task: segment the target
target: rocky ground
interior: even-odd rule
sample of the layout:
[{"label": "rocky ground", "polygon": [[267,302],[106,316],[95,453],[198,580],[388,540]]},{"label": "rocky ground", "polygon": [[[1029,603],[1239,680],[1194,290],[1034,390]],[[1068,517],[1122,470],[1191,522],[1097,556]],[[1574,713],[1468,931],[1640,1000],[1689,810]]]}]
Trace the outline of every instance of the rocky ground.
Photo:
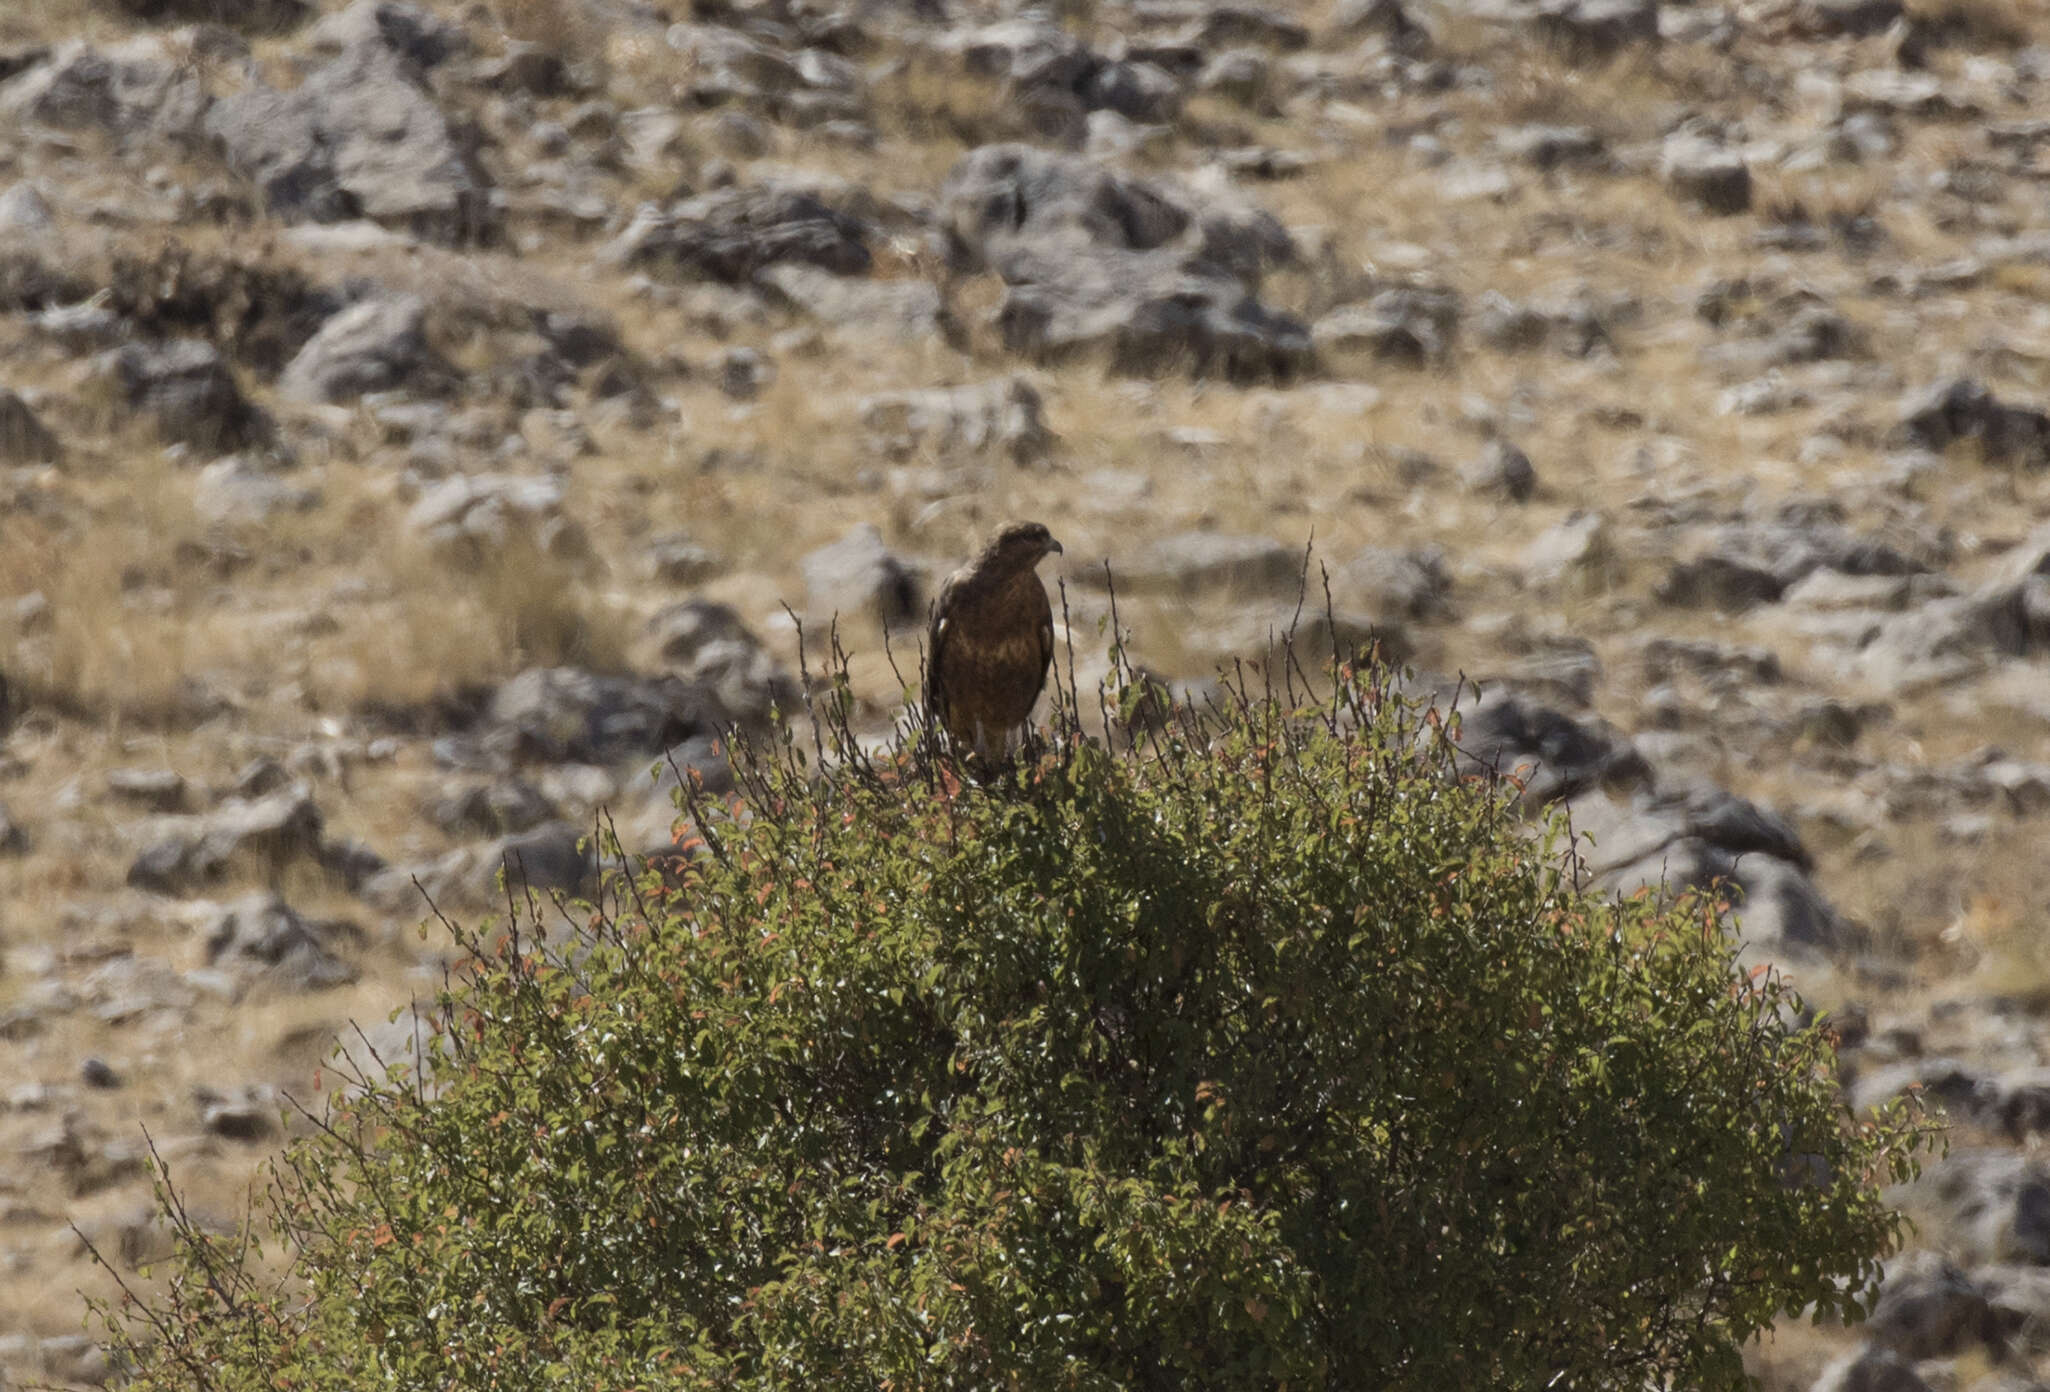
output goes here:
[{"label": "rocky ground", "polygon": [[1138,655],[1172,679],[1266,653],[1312,538],[1346,636],[1375,632],[1419,670],[1484,680],[1466,727],[1476,757],[1537,764],[1531,800],[1567,799],[1608,884],[1737,880],[1747,954],[1781,963],[1841,1020],[1859,1104],[1920,1084],[1951,1110],[1953,1151],[1902,1198],[1921,1224],[1865,1330],[1783,1329],[1754,1353],[1769,1388],[2023,1388],[2050,1369],[2050,902],[2050,12],[2029,0],[1074,0],[1050,8],[977,0],[32,0],[0,12],[0,1120],[0,1364],[12,1378],[104,1382],[78,1293],[106,1291],[72,1227],[130,1266],[163,1251],[145,1166],[153,1142],[200,1211],[223,1219],[347,1020],[392,1044],[388,1014],[440,980],[416,880],[450,913],[483,914],[508,854],[545,890],[586,881],[578,839],[605,806],[632,848],[667,835],[663,754],[719,777],[713,733],[796,697],[796,628],[839,613],[869,722],[901,699],[881,634],[916,628],[932,583],[998,521],[1037,516],[1066,542],[1065,599],[1088,681],[1109,560]]}]

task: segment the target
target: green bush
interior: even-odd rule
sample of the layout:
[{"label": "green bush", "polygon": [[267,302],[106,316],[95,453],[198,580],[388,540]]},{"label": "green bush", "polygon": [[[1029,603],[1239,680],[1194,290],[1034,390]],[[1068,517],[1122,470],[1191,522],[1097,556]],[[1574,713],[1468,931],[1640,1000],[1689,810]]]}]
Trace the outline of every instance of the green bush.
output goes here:
[{"label": "green bush", "polygon": [[1455,775],[1445,726],[1385,692],[1370,670],[1303,711],[1243,692],[1207,713],[1176,709],[1141,753],[1115,753],[1073,734],[1072,702],[1053,749],[984,784],[915,761],[913,735],[875,756],[838,734],[809,761],[791,743],[740,765],[742,791],[669,874],[624,885],[551,940],[529,906],[491,936],[458,932],[474,959],[441,1000],[431,1066],[340,1093],[274,1172],[265,1253],[182,1221],[183,1253],[171,1278],[116,1320],[141,1388],[1014,1388],[1625,1388],[1741,1385],[1740,1343],[1782,1313],[1856,1317],[1899,1230],[1877,1187],[1911,1173],[1925,1133],[1905,1112],[1854,1121],[1835,1086],[1833,1043],[1775,976],[1735,970],[1711,903],[1616,903],[1577,891],[1555,839],[1532,841],[1500,787]]}]

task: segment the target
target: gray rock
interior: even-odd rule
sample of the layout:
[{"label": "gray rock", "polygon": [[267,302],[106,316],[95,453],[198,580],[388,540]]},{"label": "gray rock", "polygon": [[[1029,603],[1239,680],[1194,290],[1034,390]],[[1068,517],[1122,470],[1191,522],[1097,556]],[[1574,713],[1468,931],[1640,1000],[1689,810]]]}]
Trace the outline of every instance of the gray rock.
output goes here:
[{"label": "gray rock", "polygon": [[440,240],[463,241],[487,229],[492,217],[486,183],[436,103],[419,69],[382,42],[362,41],[345,48],[295,89],[285,93],[258,84],[214,104],[205,126],[231,165],[258,185],[271,212],[288,220],[328,222],[367,218]]},{"label": "gray rock", "polygon": [[109,792],[124,800],[140,804],[155,812],[170,813],[182,810],[187,800],[189,785],[183,776],[174,770],[166,768],[116,768],[107,774],[106,781]]},{"label": "gray rock", "polygon": [[1572,358],[1586,358],[1615,348],[1601,310],[1585,295],[1557,303],[1522,303],[1490,290],[1482,298],[1474,317],[1474,332],[1481,341],[1503,351],[1524,351],[1547,347]]},{"label": "gray rock", "polygon": [[529,669],[501,685],[492,695],[475,738],[493,765],[504,768],[533,764],[587,763],[608,764],[627,758],[651,756],[695,734],[717,734],[731,718],[704,688],[677,676],[618,676],[562,667]]},{"label": "gray rock", "polygon": [[30,848],[30,841],[26,831],[13,817],[10,811],[4,804],[0,804],[0,855],[11,856],[25,853]]},{"label": "gray rock", "polygon": [[1087,107],[1112,111],[1128,120],[1146,123],[1167,123],[1179,116],[1183,97],[1181,84],[1172,74],[1153,64],[1144,62],[1113,61],[1098,64],[1083,82],[1078,93]]},{"label": "gray rock", "polygon": [[1494,142],[1496,149],[1507,158],[1545,170],[1563,167],[1594,168],[1607,164],[1607,144],[1600,135],[1587,127],[1531,124],[1502,128],[1495,133]]},{"label": "gray rock", "polygon": [[557,816],[557,811],[534,786],[520,779],[502,779],[486,784],[473,785],[435,799],[426,809],[429,819],[443,830],[455,834],[497,836],[526,831]]},{"label": "gray rock", "polygon": [[643,554],[646,568],[652,578],[668,585],[690,586],[699,584],[718,575],[726,567],[719,555],[682,532],[659,537],[649,543]]},{"label": "gray rock", "polygon": [[419,866],[394,868],[371,878],[362,889],[366,899],[390,912],[417,912],[424,907],[422,897],[438,907],[455,905],[473,907],[504,901],[504,893],[574,896],[588,891],[598,866],[589,845],[591,830],[556,820],[480,846],[461,849]]},{"label": "gray rock", "polygon": [[1257,45],[1283,51],[1299,50],[1310,44],[1310,30],[1300,19],[1280,8],[1249,3],[1238,0],[1228,0],[1224,3],[1206,4],[1172,42],[1206,51],[1234,45]]},{"label": "gray rock", "polygon": [[2050,466],[2050,416],[2036,409],[2002,402],[1983,384],[1971,378],[1954,378],[1926,388],[1906,399],[1894,437],[1895,443],[1941,451],[1962,440],[1975,443],[1986,463],[2014,463],[2036,468]]},{"label": "gray rock", "polygon": [[189,445],[204,452],[223,453],[267,442],[272,434],[268,420],[244,396],[224,357],[211,344],[199,339],[179,339],[161,343],[132,343],[96,358],[95,371],[115,389],[124,407],[152,418],[162,439]]},{"label": "gray rock", "polygon": [[242,32],[267,35],[281,33],[302,23],[314,12],[306,0],[114,0],[115,4],[131,18],[154,24],[209,24],[224,25]]},{"label": "gray rock", "polygon": [[280,513],[313,511],[322,503],[321,491],[289,482],[281,470],[259,457],[246,452],[224,458],[202,468],[194,486],[194,509],[201,517],[214,522],[263,522]]},{"label": "gray rock", "polygon": [[1461,480],[1469,490],[1502,498],[1515,503],[1525,503],[1535,495],[1538,482],[1536,472],[1527,455],[1519,448],[1507,441],[1498,439],[1489,442],[1481,456],[1461,470]]},{"label": "gray rock", "polygon": [[1990,1103],[1990,1086],[1982,1071],[1953,1057],[1920,1055],[1869,1070],[1859,1069],[1848,1094],[1853,1109],[1861,1114],[1891,1102],[1914,1089],[1926,1100],[1939,1104],[1952,1120],[1980,1119]]},{"label": "gray rock", "polygon": [[1876,1303],[1865,1327],[1870,1338],[1913,1360],[1952,1356],[1979,1348],[1990,1348],[1997,1354],[2005,1344],[1986,1292],[1960,1268],[1935,1253],[1915,1253],[1890,1263]]},{"label": "gray rock", "polygon": [[1472,774],[1502,774],[1523,779],[1523,801],[1531,807],[1601,786],[1624,787],[1649,781],[1649,770],[1635,750],[1601,722],[1582,721],[1504,688],[1494,687],[1474,700],[1469,689],[1456,712],[1459,719],[1457,746],[1462,769]]},{"label": "gray rock", "polygon": [[194,1099],[203,1132],[228,1139],[253,1143],[270,1138],[277,1132],[281,1103],[274,1089],[263,1086],[246,1086],[228,1094],[203,1085],[194,1089]]},{"label": "gray rock", "polygon": [[1524,555],[1524,572],[1529,579],[1540,584],[1582,583],[1593,589],[1605,589],[1619,578],[1623,567],[1612,540],[1610,526],[1602,513],[1578,511],[1533,538]]},{"label": "gray rock", "polygon": [[1177,369],[1244,380],[1289,376],[1311,364],[1311,339],[1303,324],[1260,303],[1253,292],[1263,269],[1292,260],[1294,245],[1281,224],[1225,187],[1170,187],[1119,174],[1089,160],[1018,145],[995,145],[974,150],[954,166],[941,189],[939,217],[953,262],[962,270],[995,269],[1007,288],[994,322],[1007,348],[1046,361],[1084,354],[1102,354],[1117,371],[1154,372]]},{"label": "gray rock", "polygon": [[23,400],[12,391],[0,386],[0,462],[21,464],[58,462],[63,451],[54,434],[47,429]]},{"label": "gray rock", "polygon": [[2002,624],[1997,621],[1998,607],[1977,596],[1938,597],[1902,613],[1875,615],[1844,664],[1848,672],[1887,695],[1905,695],[1949,686],[1981,674],[2001,650]]},{"label": "gray rock", "polygon": [[297,785],[257,800],[231,798],[206,814],[158,818],[146,827],[148,843],[132,865],[126,879],[131,886],[166,894],[180,894],[218,882],[231,874],[262,873],[274,879],[289,863],[320,860],[324,818],[305,790]]},{"label": "gray rock", "polygon": [[775,660],[732,607],[709,600],[691,600],[663,609],[650,623],[663,664],[710,693],[727,718],[752,727],[766,722],[773,709],[792,714],[802,702],[796,678]]},{"label": "gray rock", "polygon": [[1668,140],[1663,151],[1661,169],[1666,183],[1674,192],[1712,215],[1731,215],[1749,211],[1752,199],[1752,179],[1741,154],[1715,145],[1693,135],[1681,135]]},{"label": "gray rock", "polygon": [[874,524],[862,523],[851,528],[839,540],[806,555],[800,562],[806,588],[808,613],[817,619],[862,617],[875,620],[891,631],[915,628],[926,620],[926,584],[923,569],[891,553]]},{"label": "gray rock", "polygon": [[404,390],[416,396],[447,396],[459,381],[453,368],[430,347],[425,330],[426,306],[419,297],[407,294],[380,296],[361,301],[330,317],[287,365],[277,385],[282,396],[302,402],[346,402],[372,392]]},{"label": "gray rock", "polygon": [[1860,37],[1886,32],[1904,14],[1902,0],[1801,0],[1795,15],[1795,24],[1806,34],[1817,38]]},{"label": "gray rock", "polygon": [[[1440,621],[1453,617],[1453,582],[1443,550],[1435,546],[1402,548],[1368,547],[1330,574],[1331,593],[1340,605],[1361,608],[1371,613],[1412,621]],[[1299,565],[1299,555],[1290,559]]]},{"label": "gray rock", "polygon": [[1378,291],[1363,305],[1343,305],[1316,320],[1311,337],[1321,353],[1364,353],[1380,360],[1416,365],[1443,360],[1454,344],[1461,313],[1457,292],[1435,286],[1397,286]]},{"label": "gray rock", "polygon": [[33,235],[45,233],[56,225],[56,213],[37,183],[24,179],[11,184],[0,195],[0,229],[11,233]]},{"label": "gray rock", "polygon": [[571,557],[582,554],[586,546],[581,529],[563,514],[565,487],[558,477],[481,474],[446,478],[426,488],[407,513],[406,527],[436,547],[455,553],[482,557],[521,542],[549,554]]},{"label": "gray rock", "polygon": [[923,280],[878,281],[837,275],[805,262],[784,261],[762,269],[756,276],[757,284],[775,291],[788,306],[822,322],[869,336],[882,335],[905,343],[937,337],[943,331],[944,305],[939,287]]},{"label": "gray rock", "polygon": [[[1304,553],[1265,536],[1189,531],[1157,538],[1129,557],[1120,557],[1115,561],[1113,579],[1118,588],[1139,592],[1185,593],[1204,590],[1292,597],[1302,585]],[[1104,580],[1101,568],[1079,568],[1076,579],[1099,584]]]},{"label": "gray rock", "polygon": [[411,0],[356,0],[322,19],[305,35],[308,45],[317,51],[333,53],[367,43],[381,44],[422,69],[431,68],[466,49],[467,42],[461,30]]},{"label": "gray rock", "polygon": [[1534,7],[1519,12],[1530,15],[1537,31],[1576,62],[1591,63],[1605,61],[1624,48],[1659,41],[1659,0],[1539,0]]},{"label": "gray rock", "polygon": [[1009,377],[952,387],[881,393],[861,398],[856,413],[876,448],[894,457],[931,456],[942,458],[996,454],[1015,464],[1035,463],[1045,456],[1056,439],[1045,424],[1040,393],[1024,378]]},{"label": "gray rock", "polygon": [[734,400],[751,401],[776,380],[777,370],[774,360],[753,347],[742,345],[721,349],[712,363],[713,376],[723,393]]},{"label": "gray rock", "polygon": [[783,263],[809,265],[840,275],[865,275],[872,263],[862,223],[806,192],[769,185],[721,189],[667,206],[643,204],[624,231],[600,252],[601,263],[617,267],[655,266],[684,279],[743,284],[767,268]]},{"label": "gray rock", "polygon": [[1088,356],[1101,357],[1115,371],[1147,375],[1175,371],[1240,381],[1286,380],[1308,370],[1313,361],[1311,336],[1299,320],[1264,306],[1235,278],[1152,254],[1100,249],[1071,255],[1013,254],[1003,265],[1007,291],[995,321],[1007,349],[1047,364]]},{"label": "gray rock", "polygon": [[1827,1366],[1812,1387],[1810,1392],[1934,1392],[1929,1384],[1918,1375],[1909,1361],[1891,1349],[1875,1344],[1864,1344],[1843,1355]]},{"label": "gray rock", "polygon": [[360,949],[367,940],[361,928],[347,921],[307,919],[274,894],[259,893],[222,906],[204,932],[207,964],[296,992],[323,990],[356,982],[359,971],[340,952]]},{"label": "gray rock", "polygon": [[1675,564],[1657,591],[1661,601],[1681,607],[1714,607],[1730,612],[1780,600],[1790,587],[1825,568],[1851,576],[1907,577],[1925,572],[1929,567],[1914,555],[1902,553],[1888,542],[1858,535],[1834,520],[1827,506],[1816,515],[1797,502],[1771,521],[1731,525],[1718,531],[1707,554]]},{"label": "gray rock", "polygon": [[[162,40],[145,35],[98,49],[79,39],[59,44],[44,60],[0,89],[0,121],[23,121],[67,131],[102,130],[119,137],[148,136],[189,139],[198,133],[209,100],[192,67],[174,61]],[[225,31],[210,31],[227,38]]]},{"label": "gray rock", "polygon": [[1428,47],[1428,34],[1412,20],[1400,0],[1337,0],[1329,15],[1330,32],[1346,37],[1378,36],[1392,48],[1404,52],[1416,52]]},{"label": "gray rock", "polygon": [[1954,1259],[1969,1268],[1990,1262],[2012,1262],[2036,1266],[2050,1265],[2050,1182],[2032,1157],[2012,1150],[1957,1144],[1944,1157],[1930,1161],[1912,1188],[1917,1198],[1929,1206],[1946,1237],[1946,1247]]},{"label": "gray rock", "polygon": [[1266,99],[1271,84],[1272,63],[1266,54],[1250,48],[1240,48],[1217,54],[1210,59],[1194,79],[1195,89],[1249,106],[1256,106]]}]

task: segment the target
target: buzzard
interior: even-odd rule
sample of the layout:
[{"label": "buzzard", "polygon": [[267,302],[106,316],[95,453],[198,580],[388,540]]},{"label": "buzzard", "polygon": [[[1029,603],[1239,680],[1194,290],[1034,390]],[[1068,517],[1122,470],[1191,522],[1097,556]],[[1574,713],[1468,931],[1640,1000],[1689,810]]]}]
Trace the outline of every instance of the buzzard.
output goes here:
[{"label": "buzzard", "polygon": [[976,558],[946,579],[933,608],[928,639],[925,703],[929,721],[946,731],[956,746],[986,757],[1001,753],[1011,731],[1027,719],[1042,689],[1054,649],[1050,601],[1034,568],[1042,558],[1063,549],[1042,523],[1016,521],[997,531]]}]

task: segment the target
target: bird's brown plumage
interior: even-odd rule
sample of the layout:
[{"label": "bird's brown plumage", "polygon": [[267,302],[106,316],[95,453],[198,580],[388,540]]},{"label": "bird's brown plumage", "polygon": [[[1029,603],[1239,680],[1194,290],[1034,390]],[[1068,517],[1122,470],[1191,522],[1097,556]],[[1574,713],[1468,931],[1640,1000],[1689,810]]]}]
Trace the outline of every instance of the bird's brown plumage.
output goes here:
[{"label": "bird's brown plumage", "polygon": [[925,698],[928,715],[960,747],[988,757],[1001,752],[1012,730],[1026,721],[1042,689],[1053,652],[1052,606],[1034,567],[1045,556],[1063,549],[1042,524],[1021,521],[1002,528],[974,560],[947,578],[934,605],[929,633]]}]

